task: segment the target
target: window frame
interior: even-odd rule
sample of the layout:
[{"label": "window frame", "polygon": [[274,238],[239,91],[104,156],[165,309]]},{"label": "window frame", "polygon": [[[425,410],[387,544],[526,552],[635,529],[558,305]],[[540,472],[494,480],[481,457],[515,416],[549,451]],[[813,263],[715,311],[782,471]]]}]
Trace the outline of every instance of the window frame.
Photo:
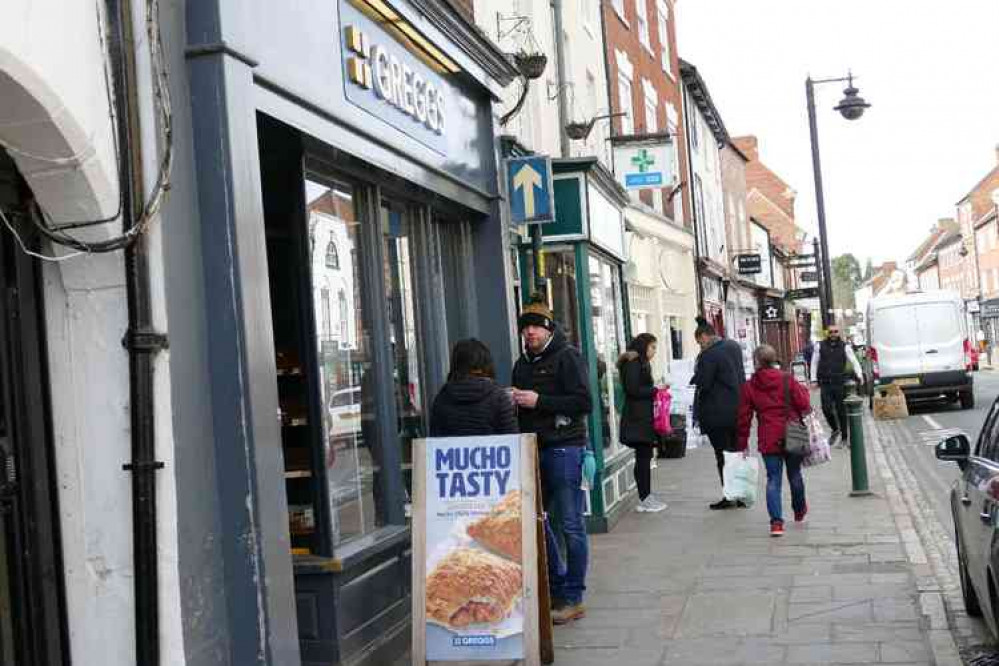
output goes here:
[{"label": "window frame", "polygon": [[650,55],[654,55],[651,43],[651,27],[649,21],[648,4],[648,0],[635,0],[636,22],[636,28],[638,33],[639,41],[642,46]]},{"label": "window frame", "polygon": [[[623,72],[619,71],[618,76],[619,111],[628,114],[620,118],[622,135],[629,135],[634,134],[634,88],[632,80],[626,76]],[[624,87],[627,87],[627,95],[624,94]]]},{"label": "window frame", "polygon": [[659,34],[660,50],[660,65],[664,73],[674,80],[672,62],[672,49],[670,48],[669,29],[669,5],[663,0],[657,0],[656,6],[657,20],[657,30]]}]

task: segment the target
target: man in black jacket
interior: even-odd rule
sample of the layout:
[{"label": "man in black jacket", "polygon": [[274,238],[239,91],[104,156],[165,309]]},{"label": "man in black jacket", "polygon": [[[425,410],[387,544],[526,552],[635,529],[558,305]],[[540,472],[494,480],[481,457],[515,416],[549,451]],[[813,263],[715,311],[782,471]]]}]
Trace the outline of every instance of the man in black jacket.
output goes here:
[{"label": "man in black jacket", "polygon": [[849,441],[847,414],[845,404],[845,383],[848,371],[855,377],[860,385],[865,382],[861,367],[851,345],[842,339],[839,325],[831,324],[827,329],[827,338],[815,347],[811,372],[811,382],[820,388],[821,405],[823,413],[831,429],[830,446],[835,446],[841,441],[845,447]]},{"label": "man in black jacket", "polygon": [[[695,332],[695,339],[702,350],[696,362],[694,377],[690,382],[697,386],[694,403],[694,418],[701,430],[709,439],[715,452],[719,478],[723,483],[724,453],[737,451],[736,432],[736,418],[741,389],[745,381],[745,371],[741,346],[734,341],[720,338],[712,325],[702,318],[698,318],[698,327]],[[742,504],[723,499],[710,505],[713,510],[728,509]]]},{"label": "man in black jacket", "polygon": [[557,515],[566,546],[566,564],[564,572],[554,551],[549,560],[549,578],[553,603],[553,622],[563,624],[584,616],[583,596],[588,556],[587,534],[584,518],[584,492],[581,488],[584,461],[588,442],[586,419],[592,408],[586,367],[579,351],[568,343],[563,333],[555,325],[552,312],[545,303],[536,300],[525,307],[517,323],[524,342],[524,352],[513,367],[512,396],[517,405],[520,432],[536,433],[540,450],[542,493],[546,512]]}]

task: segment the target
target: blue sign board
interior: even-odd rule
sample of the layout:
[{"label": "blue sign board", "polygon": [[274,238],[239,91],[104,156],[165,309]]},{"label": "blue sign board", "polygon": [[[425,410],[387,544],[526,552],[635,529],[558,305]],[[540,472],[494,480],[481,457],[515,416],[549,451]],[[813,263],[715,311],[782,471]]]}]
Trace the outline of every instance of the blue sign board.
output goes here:
[{"label": "blue sign board", "polygon": [[631,173],[625,174],[625,185],[626,189],[653,187],[663,187],[664,183],[663,172],[651,172],[649,173]]},{"label": "blue sign board", "polygon": [[507,161],[507,181],[512,223],[516,225],[528,223],[542,223],[555,221],[554,191],[550,158],[543,156],[533,156],[522,158],[512,158]]},{"label": "blue sign board", "polygon": [[447,139],[448,117],[452,104],[453,88],[442,75],[430,67],[397,38],[345,0],[340,3],[345,96],[347,100],[397,128],[428,147],[443,155],[447,153]]}]

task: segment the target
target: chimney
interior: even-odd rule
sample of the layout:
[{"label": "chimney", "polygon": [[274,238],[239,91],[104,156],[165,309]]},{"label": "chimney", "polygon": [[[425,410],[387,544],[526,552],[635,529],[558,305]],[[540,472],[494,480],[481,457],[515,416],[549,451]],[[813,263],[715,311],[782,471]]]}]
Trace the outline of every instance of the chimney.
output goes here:
[{"label": "chimney", "polygon": [[750,135],[749,136],[737,137],[733,138],[733,142],[740,151],[743,152],[750,161],[759,161],[758,150],[758,140],[756,136]]}]

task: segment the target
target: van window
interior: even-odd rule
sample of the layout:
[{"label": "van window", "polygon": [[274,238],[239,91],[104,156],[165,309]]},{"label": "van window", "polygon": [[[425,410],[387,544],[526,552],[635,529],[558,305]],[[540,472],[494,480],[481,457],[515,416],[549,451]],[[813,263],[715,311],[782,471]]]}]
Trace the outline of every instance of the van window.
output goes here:
[{"label": "van window", "polygon": [[901,305],[878,310],[872,313],[871,332],[872,345],[878,346],[883,341],[890,341],[891,347],[906,347],[919,345],[919,332],[916,325],[916,319],[914,308],[910,305]]},{"label": "van window", "polygon": [[952,303],[928,303],[916,307],[919,325],[919,334],[925,344],[940,344],[944,343],[959,344],[963,341],[962,326],[956,306]]}]

